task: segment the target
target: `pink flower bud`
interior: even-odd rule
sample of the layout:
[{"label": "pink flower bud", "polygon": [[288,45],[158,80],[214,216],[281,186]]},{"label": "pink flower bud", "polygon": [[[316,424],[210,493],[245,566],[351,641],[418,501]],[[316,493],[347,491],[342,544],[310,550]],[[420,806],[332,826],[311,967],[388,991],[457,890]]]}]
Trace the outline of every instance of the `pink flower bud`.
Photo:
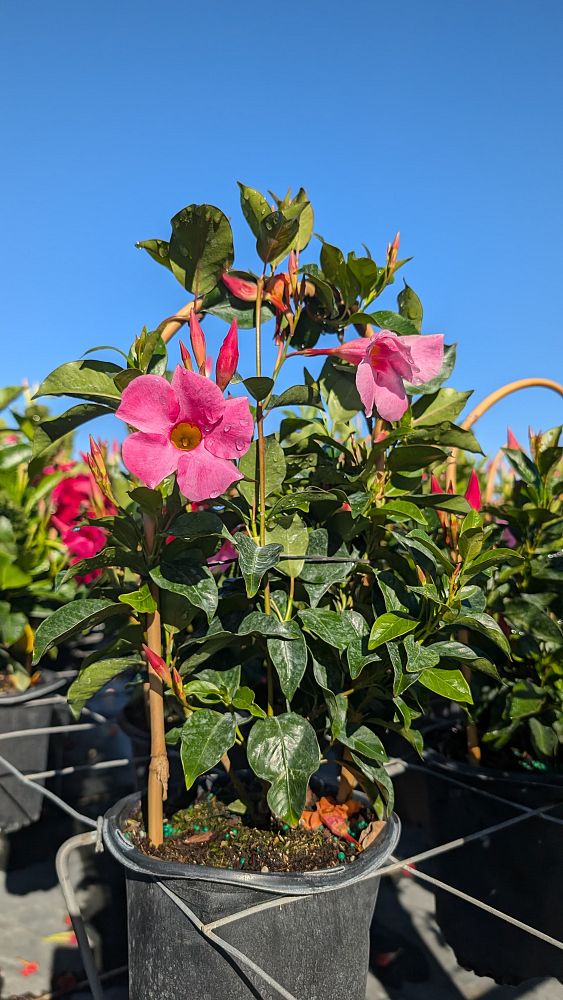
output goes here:
[{"label": "pink flower bud", "polygon": [[507,447],[511,449],[518,450],[522,451],[523,450],[521,445],[515,436],[510,427],[507,430]]},{"label": "pink flower bud", "polygon": [[181,356],[184,367],[189,371],[193,371],[193,367],[190,355],[188,350],[180,339],[179,344]]},{"label": "pink flower bud", "polygon": [[230,274],[224,273],[222,276],[222,281],[230,293],[234,296],[244,301],[253,302],[257,300],[257,284],[244,279],[238,278]]},{"label": "pink flower bud", "polygon": [[206,346],[204,334],[194,310],[191,311],[189,319],[190,335],[192,349],[195,360],[201,374],[204,374],[206,361]]},{"label": "pink flower bud", "polygon": [[181,676],[176,668],[172,666],[171,673],[172,688],[176,697],[184,706],[187,702],[183,687]]},{"label": "pink flower bud", "polygon": [[168,687],[172,687],[172,681],[170,673],[163,659],[145,644],[142,644],[142,648],[146,659],[149,665],[157,675]]},{"label": "pink flower bud", "polygon": [[431,492],[434,494],[439,493],[443,493],[444,491],[437,478],[434,474],[431,477]]},{"label": "pink flower bud", "polygon": [[482,506],[481,491],[478,477],[474,469],[472,470],[464,496],[470,506],[476,511],[480,511]]},{"label": "pink flower bud", "polygon": [[235,317],[222,344],[217,358],[216,371],[216,383],[223,392],[227,387],[236,371],[239,359],[238,333],[237,321]]}]

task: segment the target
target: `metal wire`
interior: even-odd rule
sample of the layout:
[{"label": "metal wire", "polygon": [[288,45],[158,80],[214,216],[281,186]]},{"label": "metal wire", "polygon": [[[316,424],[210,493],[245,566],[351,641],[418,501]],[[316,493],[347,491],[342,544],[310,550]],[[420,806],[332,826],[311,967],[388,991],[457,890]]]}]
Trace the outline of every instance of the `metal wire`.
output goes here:
[{"label": "metal wire", "polygon": [[97,828],[97,823],[89,817],[79,813],[53,792],[25,775],[20,771],[9,761],[0,754],[0,765],[4,767],[23,783],[33,788],[46,798],[52,801],[73,818],[81,822],[90,827]]},{"label": "metal wire", "polygon": [[61,845],[56,855],[56,870],[61,889],[77,940],[89,985],[94,1000],[103,1000],[103,993],[94,958],[83,919],[70,877],[68,862],[70,854],[75,850],[85,846],[96,844],[98,837],[98,824],[96,824],[96,831],[77,835],[69,839]]}]

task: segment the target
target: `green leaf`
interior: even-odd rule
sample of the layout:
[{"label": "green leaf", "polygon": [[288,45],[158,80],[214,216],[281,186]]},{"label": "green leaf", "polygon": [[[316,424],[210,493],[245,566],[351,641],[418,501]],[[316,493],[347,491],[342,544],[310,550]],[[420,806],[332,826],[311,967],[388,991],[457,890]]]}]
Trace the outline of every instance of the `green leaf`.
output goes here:
[{"label": "green leaf", "polygon": [[234,259],[233,236],[230,223],[222,211],[214,206],[206,204],[191,204],[179,212],[171,219],[172,231],[169,252],[172,271],[184,288],[197,295],[202,295],[211,290],[218,282],[222,273],[230,268]]},{"label": "green leaf", "polygon": [[254,717],[265,718],[267,714],[255,702],[255,692],[250,688],[242,685],[235,694],[232,701],[233,707],[240,710],[247,711]]},{"label": "green leaf", "polygon": [[0,387],[0,412],[17,399],[23,391],[23,387],[20,385],[16,386]]},{"label": "green leaf", "polygon": [[384,507],[378,508],[386,515],[399,517],[401,520],[406,519],[411,519],[424,526],[428,527],[427,519],[416,504],[406,500],[393,498],[391,499],[385,499]]},{"label": "green leaf", "polygon": [[234,543],[239,553],[239,566],[244,578],[248,597],[256,596],[263,576],[278,562],[282,548],[282,544],[268,544],[264,546],[258,546],[250,537],[239,532],[234,538]]},{"label": "green leaf", "polygon": [[310,778],[320,767],[320,752],[315,731],[307,720],[293,713],[286,713],[278,716],[256,721],[249,734],[247,748],[249,764],[258,777],[269,782],[268,804],[273,814],[292,826],[297,826],[305,805],[307,786]]},{"label": "green leaf", "polygon": [[320,397],[318,384],[315,382],[309,385],[299,385],[293,386],[285,390],[279,395],[272,396],[268,408],[268,412],[275,408],[294,406],[309,406],[323,410],[323,405]]},{"label": "green leaf", "polygon": [[72,564],[61,579],[59,587],[63,585],[76,576],[86,576],[95,570],[113,567],[128,568],[140,574],[145,571],[145,564],[140,554],[115,546],[107,546],[95,555]]},{"label": "green leaf", "polygon": [[492,567],[499,564],[521,564],[525,561],[518,553],[511,549],[507,548],[500,548],[487,551],[477,556],[471,561],[469,565],[465,565],[461,575],[464,582],[466,582],[479,574]]},{"label": "green leaf", "polygon": [[420,331],[416,323],[412,321],[403,315],[391,311],[381,310],[374,313],[370,314],[370,322],[379,328],[387,329],[401,335],[418,335]]},{"label": "green leaf", "polygon": [[240,189],[240,203],[243,214],[247,222],[255,237],[258,238],[260,233],[260,225],[264,218],[271,213],[271,208],[265,197],[258,191],[239,182],[237,182]]},{"label": "green leaf", "polygon": [[513,685],[508,702],[508,714],[510,719],[513,720],[536,715],[541,711],[546,700],[547,694],[540,686],[528,681],[519,681]]},{"label": "green leaf", "polygon": [[493,642],[508,655],[510,654],[510,646],[506,637],[494,618],[485,613],[472,613],[462,615],[457,618],[455,623],[456,627],[463,626],[483,634]]},{"label": "green leaf", "polygon": [[285,623],[294,635],[290,640],[274,638],[268,638],[267,643],[268,652],[278,675],[282,691],[288,701],[292,700],[305,672],[307,661],[307,646],[297,622],[292,621]]},{"label": "green leaf", "polygon": [[43,420],[37,425],[32,444],[32,453],[34,458],[53,447],[67,435],[72,433],[81,425],[101,416],[112,413],[114,409],[102,404],[92,403],[85,403],[73,407],[61,415],[48,419]]},{"label": "green leaf", "polygon": [[444,572],[450,575],[453,569],[452,565],[448,556],[427,534],[420,529],[413,529],[408,536],[400,538],[402,544],[407,546],[426,553],[432,557],[436,565],[441,567]]},{"label": "green leaf", "polygon": [[[286,464],[283,450],[274,436],[271,435],[265,438],[266,497],[278,491],[284,481],[286,473]],[[246,477],[254,482],[241,482],[237,483],[238,490],[251,505],[254,501],[256,488],[254,483],[258,481],[258,467],[257,444],[255,440],[239,462],[239,470]]]},{"label": "green leaf", "polygon": [[418,623],[404,614],[390,612],[386,612],[377,618],[372,627],[368,644],[368,648],[372,650],[377,648],[383,644],[393,640],[415,629]]},{"label": "green leaf", "polygon": [[473,703],[470,687],[460,670],[450,669],[428,668],[420,675],[419,682],[424,686],[435,693],[456,702]]},{"label": "green leaf", "polygon": [[353,732],[348,734],[340,732],[338,736],[339,741],[344,745],[355,752],[371,759],[382,762],[387,760],[387,754],[380,738],[365,726],[361,725]]},{"label": "green leaf", "polygon": [[266,216],[260,221],[256,247],[259,256],[266,263],[275,263],[282,259],[289,252],[299,231],[299,218],[288,219],[281,211],[275,211]]},{"label": "green leaf", "polygon": [[84,599],[72,602],[57,609],[46,619],[42,622],[37,630],[35,637],[33,665],[37,664],[46,651],[52,647],[78,633],[83,632],[97,624],[113,616],[130,614],[129,609],[120,603],[115,603],[106,599]]},{"label": "green leaf", "polygon": [[282,496],[271,509],[269,513],[269,519],[273,519],[281,515],[291,511],[298,510],[308,512],[311,503],[322,501],[338,501],[336,494],[319,490],[308,489]]},{"label": "green leaf", "polygon": [[402,445],[392,449],[388,457],[388,467],[393,471],[404,472],[424,469],[438,461],[443,462],[447,457],[447,452],[442,449],[432,445]]},{"label": "green leaf", "polygon": [[298,577],[304,566],[304,561],[294,559],[282,560],[282,556],[303,555],[307,553],[309,541],[309,535],[307,527],[298,515],[294,514],[288,524],[279,524],[267,530],[266,535],[267,542],[282,545],[278,570],[291,578]]},{"label": "green leaf", "polygon": [[341,614],[325,608],[317,608],[315,609],[305,609],[299,612],[299,616],[306,631],[316,636],[334,648],[343,651],[356,637],[356,633],[351,623]]},{"label": "green leaf", "polygon": [[440,653],[432,646],[425,647],[416,641],[412,635],[407,635],[404,641],[404,645],[407,656],[407,671],[412,672],[416,672],[428,669],[436,666],[440,660]]},{"label": "green leaf", "polygon": [[386,770],[381,766],[370,764],[352,752],[352,760],[373,786],[377,786],[372,791],[372,795],[379,790],[385,802],[387,816],[392,812],[394,804],[394,792],[392,782]]},{"label": "green leaf", "polygon": [[415,494],[402,496],[400,500],[413,502],[422,507],[442,510],[446,512],[462,515],[468,514],[472,509],[465,498],[461,496],[444,493],[438,493],[434,494]]},{"label": "green leaf", "polygon": [[339,365],[334,364],[331,358],[327,358],[324,364],[319,377],[319,382],[331,419],[335,422],[346,421],[362,410],[362,406],[355,382],[355,371],[350,367],[346,369]]},{"label": "green leaf", "polygon": [[314,225],[314,215],[312,206],[304,189],[300,188],[295,197],[287,208],[282,208],[288,218],[297,216],[299,224],[299,229],[294,246],[300,251],[306,248],[312,236]]},{"label": "green leaf", "polygon": [[458,542],[458,547],[464,563],[469,563],[478,556],[482,548],[484,540],[483,519],[477,511],[471,510],[466,516],[463,521],[459,535]]},{"label": "green leaf", "polygon": [[144,583],[141,588],[136,591],[126,593],[118,595],[118,600],[128,605],[140,614],[151,613],[157,609],[157,605],[150,591],[148,584]]},{"label": "green leaf", "polygon": [[254,376],[243,380],[243,384],[252,397],[258,402],[263,401],[270,394],[274,384],[273,379],[268,377],[258,377]]},{"label": "green leaf", "polygon": [[531,739],[535,752],[539,755],[550,758],[555,757],[559,747],[559,741],[556,733],[552,727],[542,723],[537,719],[532,717],[529,721]]},{"label": "green leaf", "polygon": [[203,709],[192,714],[183,725],[181,732],[181,743],[180,752],[187,790],[191,788],[198,777],[216,765],[227,751],[234,745],[236,734],[236,718],[231,712],[223,714],[207,709]]},{"label": "green leaf", "polygon": [[[328,562],[306,563],[300,575],[304,583],[312,607],[316,607],[324,595],[334,583],[342,582],[347,578],[354,568],[354,560],[347,562]],[[329,545],[328,532],[325,528],[320,528],[310,532],[307,556],[314,556],[327,557]],[[338,558],[344,558],[349,555],[343,545],[337,551],[330,554]]]},{"label": "green leaf", "polygon": [[79,716],[86,703],[102,688],[117,675],[127,670],[136,668],[141,669],[145,666],[139,653],[134,655],[98,660],[81,669],[78,675],[69,688],[67,694],[67,699],[71,713],[76,720]]},{"label": "green leaf", "polygon": [[398,295],[397,300],[400,315],[410,321],[415,327],[418,333],[421,333],[423,314],[423,309],[422,304],[418,296],[408,285],[404,280],[404,287]]},{"label": "green leaf", "polygon": [[39,387],[35,396],[64,396],[75,397],[99,403],[103,403],[114,411],[121,400],[121,394],[113,380],[116,375],[124,370],[120,367],[109,362],[96,361],[91,359],[84,359],[63,364],[49,374]]},{"label": "green leaf", "polygon": [[154,582],[162,589],[183,596],[194,606],[204,611],[210,623],[218,606],[218,594],[216,581],[207,566],[187,559],[183,555],[176,560],[168,559],[164,555],[160,566],[151,570],[150,575]]},{"label": "green leaf", "polygon": [[224,527],[220,517],[211,511],[196,511],[186,512],[184,511],[175,519],[170,528],[170,533],[175,537],[190,540],[194,538],[215,535],[222,535],[224,532]]},{"label": "green leaf", "polygon": [[169,256],[169,242],[158,239],[151,239],[138,242],[134,245],[138,248],[146,250],[153,260],[171,270],[171,266]]},{"label": "green leaf", "polygon": [[503,450],[510,463],[521,478],[525,482],[529,485],[539,488],[541,484],[541,479],[537,467],[522,450],[516,449],[504,448]]},{"label": "green leaf", "polygon": [[461,392],[448,387],[439,389],[436,393],[423,395],[413,406],[412,411],[415,425],[420,426],[437,424],[443,421],[455,421],[464,408],[473,391]]},{"label": "green leaf", "polygon": [[290,640],[295,639],[294,625],[290,622],[280,622],[277,618],[272,615],[267,615],[259,611],[254,611],[245,617],[239,627],[239,635],[244,635],[252,633],[262,637],[267,637],[282,638]]}]

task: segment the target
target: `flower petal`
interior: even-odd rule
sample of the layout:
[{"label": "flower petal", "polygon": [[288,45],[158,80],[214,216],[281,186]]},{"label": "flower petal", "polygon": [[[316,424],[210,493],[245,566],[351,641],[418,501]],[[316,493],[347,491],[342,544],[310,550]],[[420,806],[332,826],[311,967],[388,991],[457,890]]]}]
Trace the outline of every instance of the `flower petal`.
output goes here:
[{"label": "flower petal", "polygon": [[178,422],[189,422],[199,427],[205,435],[218,423],[222,416],[225,408],[225,402],[222,392],[216,384],[204,376],[187,370],[178,364],[175,370],[172,380],[172,386],[179,404]]},{"label": "flower petal", "polygon": [[356,374],[356,386],[367,416],[371,416],[375,402],[375,374],[368,361],[363,361],[358,366]]},{"label": "flower petal", "polygon": [[132,434],[125,438],[122,448],[122,458],[127,469],[147,486],[153,489],[177,468],[180,451],[173,446],[167,436],[139,432]]},{"label": "flower petal", "polygon": [[185,498],[194,502],[200,502],[210,498],[215,499],[223,493],[235,482],[244,478],[232,462],[216,457],[206,450],[202,442],[198,447],[191,451],[181,453],[178,463],[177,481],[180,489]]},{"label": "flower petal", "polygon": [[253,435],[254,425],[246,396],[226,401],[223,419],[204,439],[205,448],[218,458],[227,459],[239,458],[248,451]]},{"label": "flower petal", "polygon": [[137,430],[148,433],[157,434],[165,434],[176,421],[178,417],[179,407],[172,387],[163,376],[149,374],[139,376],[131,381],[123,392],[121,402],[115,415]]},{"label": "flower petal", "polygon": [[407,409],[408,403],[402,379],[392,367],[388,366],[385,370],[375,371],[374,395],[376,408],[380,417],[389,421],[396,421],[400,419]]},{"label": "flower petal", "polygon": [[406,336],[401,338],[402,342],[410,349],[413,361],[416,368],[410,380],[415,385],[420,385],[437,376],[442,368],[444,349],[444,338],[442,334],[432,335]]}]

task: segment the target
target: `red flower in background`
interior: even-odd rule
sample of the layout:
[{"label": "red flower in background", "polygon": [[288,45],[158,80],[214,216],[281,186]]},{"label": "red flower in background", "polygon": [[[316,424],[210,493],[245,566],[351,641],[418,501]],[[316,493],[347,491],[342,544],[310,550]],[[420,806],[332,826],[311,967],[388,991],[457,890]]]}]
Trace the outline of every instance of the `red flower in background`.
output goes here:
[{"label": "red flower in background", "polygon": [[[52,502],[55,508],[51,518],[51,525],[56,529],[68,551],[71,565],[97,554],[105,545],[107,533],[104,529],[91,524],[80,524],[84,518],[93,518],[116,513],[116,508],[103,494],[91,473],[78,472],[74,475],[69,475],[56,486],[52,493]],[[68,473],[77,467],[76,461],[46,468],[45,473],[60,471]],[[76,577],[78,583],[90,584],[101,574],[101,570],[97,569],[83,576]]]}]

